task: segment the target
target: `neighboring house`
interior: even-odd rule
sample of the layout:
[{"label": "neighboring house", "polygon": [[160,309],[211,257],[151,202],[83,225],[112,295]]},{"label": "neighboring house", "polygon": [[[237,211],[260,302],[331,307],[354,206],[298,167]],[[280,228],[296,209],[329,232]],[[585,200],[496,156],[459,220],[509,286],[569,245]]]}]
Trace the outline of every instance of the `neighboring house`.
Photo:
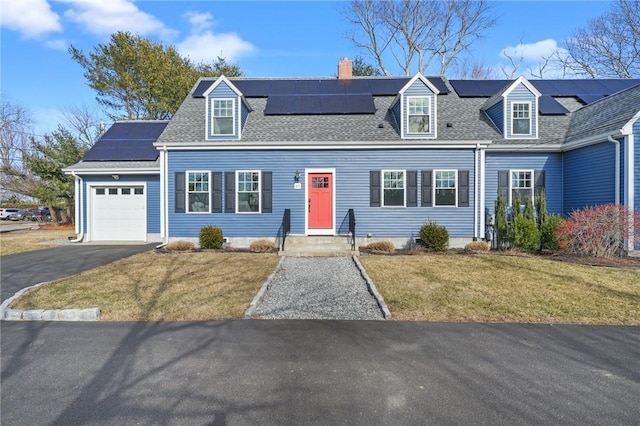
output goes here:
[{"label": "neighboring house", "polygon": [[341,60],[337,78],[200,78],[170,122],[118,122],[111,127],[82,161],[66,170],[76,176],[78,206],[77,232],[89,241],[106,240],[167,241],[177,239],[196,239],[202,226],[218,225],[231,245],[246,246],[255,238],[280,238],[285,209],[289,210],[291,235],[336,235],[348,233],[348,211],[354,210],[358,243],[382,239],[392,240],[398,246],[405,245],[426,221],[435,221],[448,229],[453,247],[486,236],[487,221],[499,191],[511,201],[512,196],[533,197],[537,190],[545,189],[548,211],[562,215],[586,206],[617,202],[633,209],[640,209],[640,80],[490,80],[450,80],[440,77],[352,77],[350,60]]}]

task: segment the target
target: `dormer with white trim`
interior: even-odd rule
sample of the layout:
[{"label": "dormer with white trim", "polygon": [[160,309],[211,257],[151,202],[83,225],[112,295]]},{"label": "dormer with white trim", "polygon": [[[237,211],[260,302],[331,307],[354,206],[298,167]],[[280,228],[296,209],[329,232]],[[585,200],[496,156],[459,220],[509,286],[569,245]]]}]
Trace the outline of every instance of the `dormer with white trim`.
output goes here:
[{"label": "dormer with white trim", "polygon": [[240,140],[245,122],[251,109],[240,91],[224,76],[220,76],[203,94],[206,101],[206,128],[205,130],[206,140]]},{"label": "dormer with white trim", "polygon": [[402,139],[433,139],[437,138],[437,96],[440,92],[430,81],[421,74],[418,73],[400,90],[390,109],[396,121]]},{"label": "dormer with white trim", "polygon": [[538,103],[541,93],[525,78],[521,76],[492,97],[487,100],[482,109],[495,126],[503,135],[505,139],[538,139]]}]

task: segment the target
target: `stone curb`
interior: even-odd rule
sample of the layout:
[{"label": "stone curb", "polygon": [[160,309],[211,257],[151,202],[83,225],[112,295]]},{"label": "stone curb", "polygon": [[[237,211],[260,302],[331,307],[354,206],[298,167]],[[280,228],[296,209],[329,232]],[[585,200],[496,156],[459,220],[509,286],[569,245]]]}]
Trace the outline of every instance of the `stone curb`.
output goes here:
[{"label": "stone curb", "polygon": [[30,310],[23,310],[11,309],[8,307],[12,302],[20,297],[27,291],[41,286],[48,283],[46,281],[32,286],[22,289],[6,300],[0,306],[0,320],[9,321],[98,321],[100,314],[100,308],[74,309],[44,310],[40,309]]},{"label": "stone curb", "polygon": [[245,318],[253,318],[257,305],[260,301],[273,280],[277,272],[281,269],[281,265],[287,256],[281,256],[281,257],[275,269],[265,281],[245,312]]},{"label": "stone curb", "polygon": [[362,277],[365,281],[367,285],[369,291],[373,296],[376,300],[378,305],[383,313],[383,316],[386,320],[391,319],[391,315],[390,311],[387,306],[382,297],[379,293],[375,285],[368,275],[356,256],[351,256]]}]

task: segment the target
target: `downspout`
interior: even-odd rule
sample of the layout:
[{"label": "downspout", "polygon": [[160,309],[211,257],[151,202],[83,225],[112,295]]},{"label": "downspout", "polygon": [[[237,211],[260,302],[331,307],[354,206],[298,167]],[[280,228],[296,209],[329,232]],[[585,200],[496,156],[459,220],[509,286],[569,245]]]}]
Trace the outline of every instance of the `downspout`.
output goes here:
[{"label": "downspout", "polygon": [[84,200],[83,193],[84,195],[83,186],[84,186],[82,177],[78,176],[75,172],[71,172],[75,179],[76,199],[77,201],[79,198],[79,202],[76,208],[76,231],[81,231],[76,233],[78,237],[68,241],[71,243],[78,243],[82,241],[84,236],[84,228],[83,224],[84,210]]},{"label": "downspout", "polygon": [[615,194],[614,201],[616,205],[620,205],[620,143],[617,139],[613,139],[611,135],[607,136],[609,142],[613,143],[615,146],[615,183],[614,181]]},{"label": "downspout", "polygon": [[479,207],[479,151],[480,147],[477,143],[474,153],[474,226],[473,224],[474,230],[473,240],[476,241],[478,238],[478,219],[480,214]]},{"label": "downspout", "polygon": [[158,249],[167,245],[169,241],[168,218],[168,159],[166,146],[163,146],[160,151],[161,161],[161,191],[160,195],[161,201],[161,210],[160,214],[161,220],[161,232],[164,242],[155,247]]}]

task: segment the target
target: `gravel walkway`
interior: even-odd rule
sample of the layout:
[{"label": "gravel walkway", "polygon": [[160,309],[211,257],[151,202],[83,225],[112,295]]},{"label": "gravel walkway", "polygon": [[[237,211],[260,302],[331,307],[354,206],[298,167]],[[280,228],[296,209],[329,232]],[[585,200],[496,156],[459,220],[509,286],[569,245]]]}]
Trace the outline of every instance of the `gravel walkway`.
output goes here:
[{"label": "gravel walkway", "polygon": [[287,257],[283,261],[256,307],[254,317],[268,319],[329,319],[352,320],[384,320],[382,312],[375,299],[369,292],[366,284],[359,271],[350,257]]}]

